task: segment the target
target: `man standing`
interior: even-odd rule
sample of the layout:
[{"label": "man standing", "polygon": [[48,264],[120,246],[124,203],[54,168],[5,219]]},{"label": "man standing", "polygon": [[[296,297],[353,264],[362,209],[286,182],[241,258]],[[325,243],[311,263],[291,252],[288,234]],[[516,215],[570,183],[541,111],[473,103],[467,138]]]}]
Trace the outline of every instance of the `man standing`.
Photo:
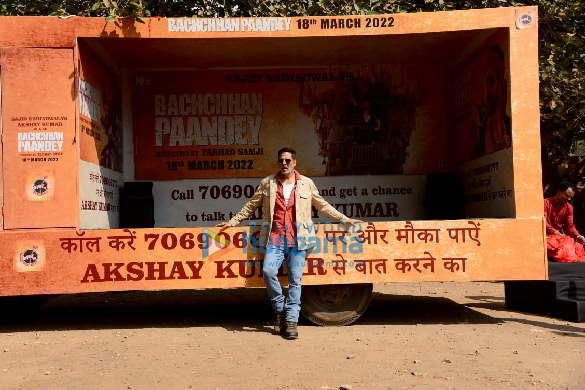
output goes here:
[{"label": "man standing", "polygon": [[[557,187],[557,191],[555,195],[544,200],[544,211],[546,222],[546,232],[548,239],[549,249],[554,246],[557,252],[560,252],[562,248],[556,248],[558,244],[552,237],[557,236],[564,237],[566,234],[577,242],[581,244],[585,243],[584,235],[580,235],[573,222],[573,208],[569,202],[574,196],[575,192],[574,188],[570,183],[564,182]],[[549,250],[549,256],[555,258],[554,254]],[[585,261],[584,258],[578,261]]]},{"label": "man standing", "polygon": [[[259,206],[263,206],[263,223],[271,228],[261,230],[259,242],[266,251],[263,266],[263,274],[269,298],[275,313],[274,329],[289,340],[298,338],[297,324],[300,311],[301,281],[304,268],[308,241],[310,237],[309,228],[311,224],[311,205],[327,216],[340,222],[352,224],[363,222],[348,217],[338,211],[320,196],[317,188],[311,179],[296,172],[296,150],[286,147],[278,150],[278,162],[280,169],[278,173],[264,178],[253,196],[229,222],[219,223],[216,227],[225,228],[235,226],[251,216]],[[287,264],[289,288],[286,302],[277,275],[279,267],[286,258]]]}]

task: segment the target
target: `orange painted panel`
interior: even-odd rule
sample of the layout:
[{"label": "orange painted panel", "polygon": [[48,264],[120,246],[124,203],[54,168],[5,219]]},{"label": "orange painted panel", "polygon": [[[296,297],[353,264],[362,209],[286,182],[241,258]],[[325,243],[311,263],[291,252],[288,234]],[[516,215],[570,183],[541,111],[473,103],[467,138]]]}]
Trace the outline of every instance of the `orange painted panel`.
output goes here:
[{"label": "orange painted panel", "polygon": [[[55,17],[3,17],[0,26],[0,46],[72,47],[76,37],[133,38],[198,38],[287,37],[372,35],[405,34],[485,29],[514,26],[516,22],[516,10],[528,10],[533,12],[536,21],[536,7],[524,7],[522,8],[497,8],[443,12],[430,12],[406,14],[315,17],[251,18],[144,18],[145,25],[129,19],[120,19],[113,23],[107,23],[104,18],[78,18],[62,19]],[[35,34],[27,33],[34,30]]]},{"label": "orange painted panel", "polygon": [[[37,232],[34,237],[24,232],[9,232],[0,236],[0,295],[131,290],[250,287],[263,286],[260,264],[248,245],[243,249],[250,228],[231,228],[218,236],[218,229],[152,229],[88,231],[56,230]],[[338,232],[346,230],[344,225],[318,224],[318,239],[311,241],[315,249],[309,256],[305,269],[304,284],[428,281],[476,281],[481,280],[544,279],[546,275],[546,261],[542,218],[528,219],[390,222],[364,225],[361,230],[348,235]],[[333,245],[334,237],[344,238],[345,244],[339,240]]]},{"label": "orange painted panel", "polygon": [[515,9],[516,25],[510,29],[510,81],[511,91],[510,98],[513,103],[511,108],[512,116],[512,122],[514,158],[514,185],[516,197],[516,217],[529,217],[543,214],[543,204],[540,131],[539,110],[539,87],[538,60],[538,44],[537,11],[535,7]]},{"label": "orange painted panel", "polygon": [[71,19],[66,19],[55,17],[27,17],[19,16],[17,17],[2,17],[0,24],[0,47],[52,47],[56,48],[71,47],[75,46],[75,32]]},{"label": "orange painted panel", "polygon": [[[3,203],[3,194],[4,190],[3,186],[3,182],[4,181],[0,180],[0,207],[2,207]],[[1,83],[2,77],[1,70],[2,70],[0,65],[0,110],[2,106],[2,97],[1,93],[2,91],[2,87]],[[0,212],[0,231],[4,229],[4,224],[3,218],[4,220],[3,212]],[[2,161],[3,155],[2,147],[0,147],[0,161]],[[0,122],[0,135],[3,131],[2,126],[3,128],[1,121]],[[0,62],[1,60],[1,54],[2,50],[0,50]]]},{"label": "orange painted panel", "polygon": [[4,201],[4,228],[77,227],[77,154],[75,120],[75,86],[73,49],[4,48],[2,52],[2,95]]}]

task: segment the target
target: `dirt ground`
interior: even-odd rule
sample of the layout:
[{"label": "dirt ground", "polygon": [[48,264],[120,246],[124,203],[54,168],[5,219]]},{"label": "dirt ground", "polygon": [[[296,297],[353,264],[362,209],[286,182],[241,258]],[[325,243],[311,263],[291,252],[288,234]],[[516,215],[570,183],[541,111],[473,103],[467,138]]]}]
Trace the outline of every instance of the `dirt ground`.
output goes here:
[{"label": "dirt ground", "polygon": [[585,325],[504,310],[504,283],[409,283],[375,285],[373,300],[367,312],[354,324],[346,327],[320,327],[301,322],[298,341],[288,341],[270,332],[271,316],[264,289],[254,289],[110,293],[55,297],[38,309],[21,312],[0,311],[0,389],[93,389],[368,389],[585,389]]}]

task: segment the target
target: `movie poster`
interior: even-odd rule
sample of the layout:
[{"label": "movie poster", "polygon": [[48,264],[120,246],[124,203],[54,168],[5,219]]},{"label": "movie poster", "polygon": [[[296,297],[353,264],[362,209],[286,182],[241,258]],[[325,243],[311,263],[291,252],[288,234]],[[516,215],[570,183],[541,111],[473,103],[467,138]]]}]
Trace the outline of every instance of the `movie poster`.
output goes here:
[{"label": "movie poster", "polygon": [[460,164],[511,147],[512,143],[509,94],[508,86],[509,82],[508,39],[504,33],[496,33],[451,72],[453,78],[451,100],[452,119],[454,124],[451,136],[452,141],[450,155],[454,164]]},{"label": "movie poster", "polygon": [[496,32],[475,51],[452,70],[451,75],[453,81],[451,89],[451,113],[452,123],[450,157],[453,171],[457,172],[461,178],[465,201],[465,216],[477,218],[510,218],[515,216],[514,185],[511,120],[511,112],[509,82],[508,38],[504,32]]},{"label": "movie poster", "polygon": [[84,43],[80,42],[79,51],[78,108],[79,112],[80,158],[79,180],[80,186],[80,227],[86,229],[108,229],[120,227],[120,190],[123,185],[122,162],[122,140],[121,97],[118,80],[115,73],[106,67]]},{"label": "movie poster", "polygon": [[437,66],[421,65],[395,65],[391,66],[369,66],[229,71],[157,72],[136,74],[133,97],[134,107],[135,178],[139,180],[168,180],[201,178],[262,177],[276,172],[277,151],[284,146],[294,147],[298,153],[299,171],[309,176],[420,174],[444,170],[446,154],[443,69]]},{"label": "movie poster", "polygon": [[72,198],[76,190],[75,169],[76,151],[75,105],[72,95],[75,80],[70,77],[75,67],[73,49],[24,48],[15,47],[2,49],[2,107],[2,137],[3,229],[69,227],[77,226],[76,205]]},{"label": "movie poster", "polygon": [[80,122],[81,159],[117,172],[122,172],[122,150],[121,95],[117,78],[114,72],[101,63],[84,43],[79,42],[79,53],[80,63],[79,67],[78,94]]}]

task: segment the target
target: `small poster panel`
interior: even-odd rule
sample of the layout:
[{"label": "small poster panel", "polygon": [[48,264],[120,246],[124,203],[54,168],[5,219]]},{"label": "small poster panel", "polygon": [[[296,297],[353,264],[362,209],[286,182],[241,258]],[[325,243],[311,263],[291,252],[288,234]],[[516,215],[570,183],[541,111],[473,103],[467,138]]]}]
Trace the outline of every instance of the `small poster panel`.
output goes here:
[{"label": "small poster panel", "polygon": [[[339,211],[351,218],[372,221],[418,220],[426,218],[426,210],[423,205],[426,195],[426,175],[381,176],[372,181],[372,176],[338,177],[315,177],[314,181],[322,196]],[[154,182],[153,191],[155,206],[155,227],[204,227],[214,226],[220,222],[230,220],[253,195],[261,179],[254,178],[165,181]],[[262,222],[262,212],[261,207],[249,221],[244,221],[242,225]],[[330,222],[328,218],[314,210],[312,218],[316,223]]]},{"label": "small poster panel", "polygon": [[123,176],[120,172],[113,171],[101,166],[81,160],[80,163],[80,181],[86,183],[80,189],[80,201],[81,205],[80,220],[80,227],[83,229],[106,229],[115,228],[120,226],[120,190],[123,185]]}]

